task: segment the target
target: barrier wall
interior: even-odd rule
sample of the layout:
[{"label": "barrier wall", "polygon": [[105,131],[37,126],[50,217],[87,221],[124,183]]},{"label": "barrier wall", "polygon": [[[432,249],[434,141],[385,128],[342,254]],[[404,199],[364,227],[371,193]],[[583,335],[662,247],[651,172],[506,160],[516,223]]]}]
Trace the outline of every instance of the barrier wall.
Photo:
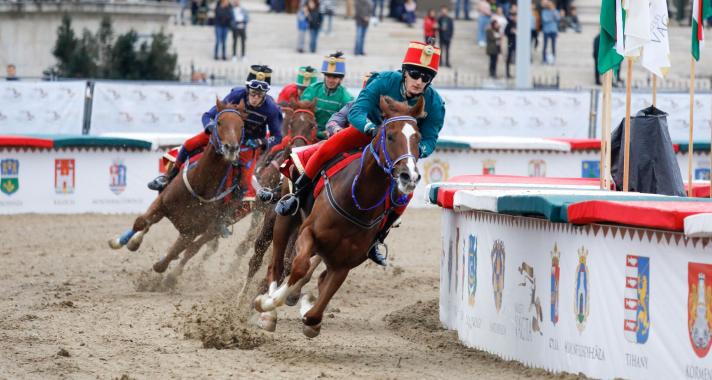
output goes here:
[{"label": "barrier wall", "polygon": [[457,331],[464,344],[534,367],[584,374],[598,378],[634,378],[709,379],[712,375],[712,365],[709,354],[712,326],[712,258],[709,254],[709,240],[686,238],[682,233],[629,227],[601,225],[576,226],[539,219],[477,211],[458,212],[444,209],[442,222],[443,236],[440,284],[440,319],[446,327]]},{"label": "barrier wall", "polygon": [[95,148],[85,149],[72,148],[35,150],[29,149],[1,148],[0,156],[0,214],[33,213],[134,213],[143,212],[155,198],[156,193],[146,188],[146,183],[159,173],[159,159],[163,152],[156,151]]}]

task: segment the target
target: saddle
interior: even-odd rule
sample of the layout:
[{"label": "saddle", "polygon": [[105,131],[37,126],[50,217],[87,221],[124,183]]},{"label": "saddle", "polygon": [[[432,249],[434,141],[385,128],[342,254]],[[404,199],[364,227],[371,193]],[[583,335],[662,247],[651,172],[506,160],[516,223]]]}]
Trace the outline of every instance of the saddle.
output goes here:
[{"label": "saddle", "polygon": [[[314,188],[303,207],[303,209],[309,213],[315,200],[324,188],[325,182],[325,178],[330,178],[342,170],[355,160],[360,158],[363,150],[359,149],[340,154],[327,162],[320,170],[321,175],[314,185]],[[320,143],[294,148],[289,158],[280,166],[280,172],[288,178],[294,178],[292,175],[296,169],[298,174],[302,174],[309,160],[318,149],[321,144]]]}]

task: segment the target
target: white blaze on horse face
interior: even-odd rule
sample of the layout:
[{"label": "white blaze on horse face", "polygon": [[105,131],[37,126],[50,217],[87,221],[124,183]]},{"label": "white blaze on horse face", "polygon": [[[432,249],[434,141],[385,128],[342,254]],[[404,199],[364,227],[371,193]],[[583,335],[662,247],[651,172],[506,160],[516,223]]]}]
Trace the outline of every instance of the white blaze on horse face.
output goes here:
[{"label": "white blaze on horse face", "polygon": [[[414,187],[413,184],[418,182],[420,176],[417,170],[415,162],[414,155],[411,150],[411,137],[415,135],[416,131],[414,127],[410,123],[406,123],[401,132],[405,135],[408,150],[408,154],[412,156],[406,158],[406,164],[410,178],[411,183],[407,184],[401,184],[402,186],[410,188],[410,187]],[[412,192],[412,189],[399,189],[403,192],[407,192],[408,193]]]}]

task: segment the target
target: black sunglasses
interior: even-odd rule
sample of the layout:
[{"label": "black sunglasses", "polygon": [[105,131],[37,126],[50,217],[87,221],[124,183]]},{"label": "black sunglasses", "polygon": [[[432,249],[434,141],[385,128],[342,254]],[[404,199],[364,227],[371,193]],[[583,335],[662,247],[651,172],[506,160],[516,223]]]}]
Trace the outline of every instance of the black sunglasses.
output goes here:
[{"label": "black sunglasses", "polygon": [[406,70],[407,74],[413,79],[416,80],[420,79],[425,83],[429,83],[433,80],[433,75],[428,73],[423,72],[419,70],[413,69],[408,69],[410,70]]}]

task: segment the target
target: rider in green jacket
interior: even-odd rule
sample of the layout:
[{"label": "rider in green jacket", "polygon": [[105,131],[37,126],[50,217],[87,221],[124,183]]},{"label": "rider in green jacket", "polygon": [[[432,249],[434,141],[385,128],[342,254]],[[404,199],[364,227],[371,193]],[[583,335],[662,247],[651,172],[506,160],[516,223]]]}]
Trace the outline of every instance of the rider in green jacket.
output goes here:
[{"label": "rider in green jacket", "polygon": [[346,72],[345,67],[345,60],[341,51],[326,57],[322,65],[321,71],[324,75],[324,81],[313,84],[306,88],[302,94],[300,100],[311,100],[317,97],[317,102],[315,115],[318,128],[317,137],[321,139],[327,139],[326,128],[326,124],[332,114],[336,113],[346,104],[353,100],[353,96],[341,85]]}]

